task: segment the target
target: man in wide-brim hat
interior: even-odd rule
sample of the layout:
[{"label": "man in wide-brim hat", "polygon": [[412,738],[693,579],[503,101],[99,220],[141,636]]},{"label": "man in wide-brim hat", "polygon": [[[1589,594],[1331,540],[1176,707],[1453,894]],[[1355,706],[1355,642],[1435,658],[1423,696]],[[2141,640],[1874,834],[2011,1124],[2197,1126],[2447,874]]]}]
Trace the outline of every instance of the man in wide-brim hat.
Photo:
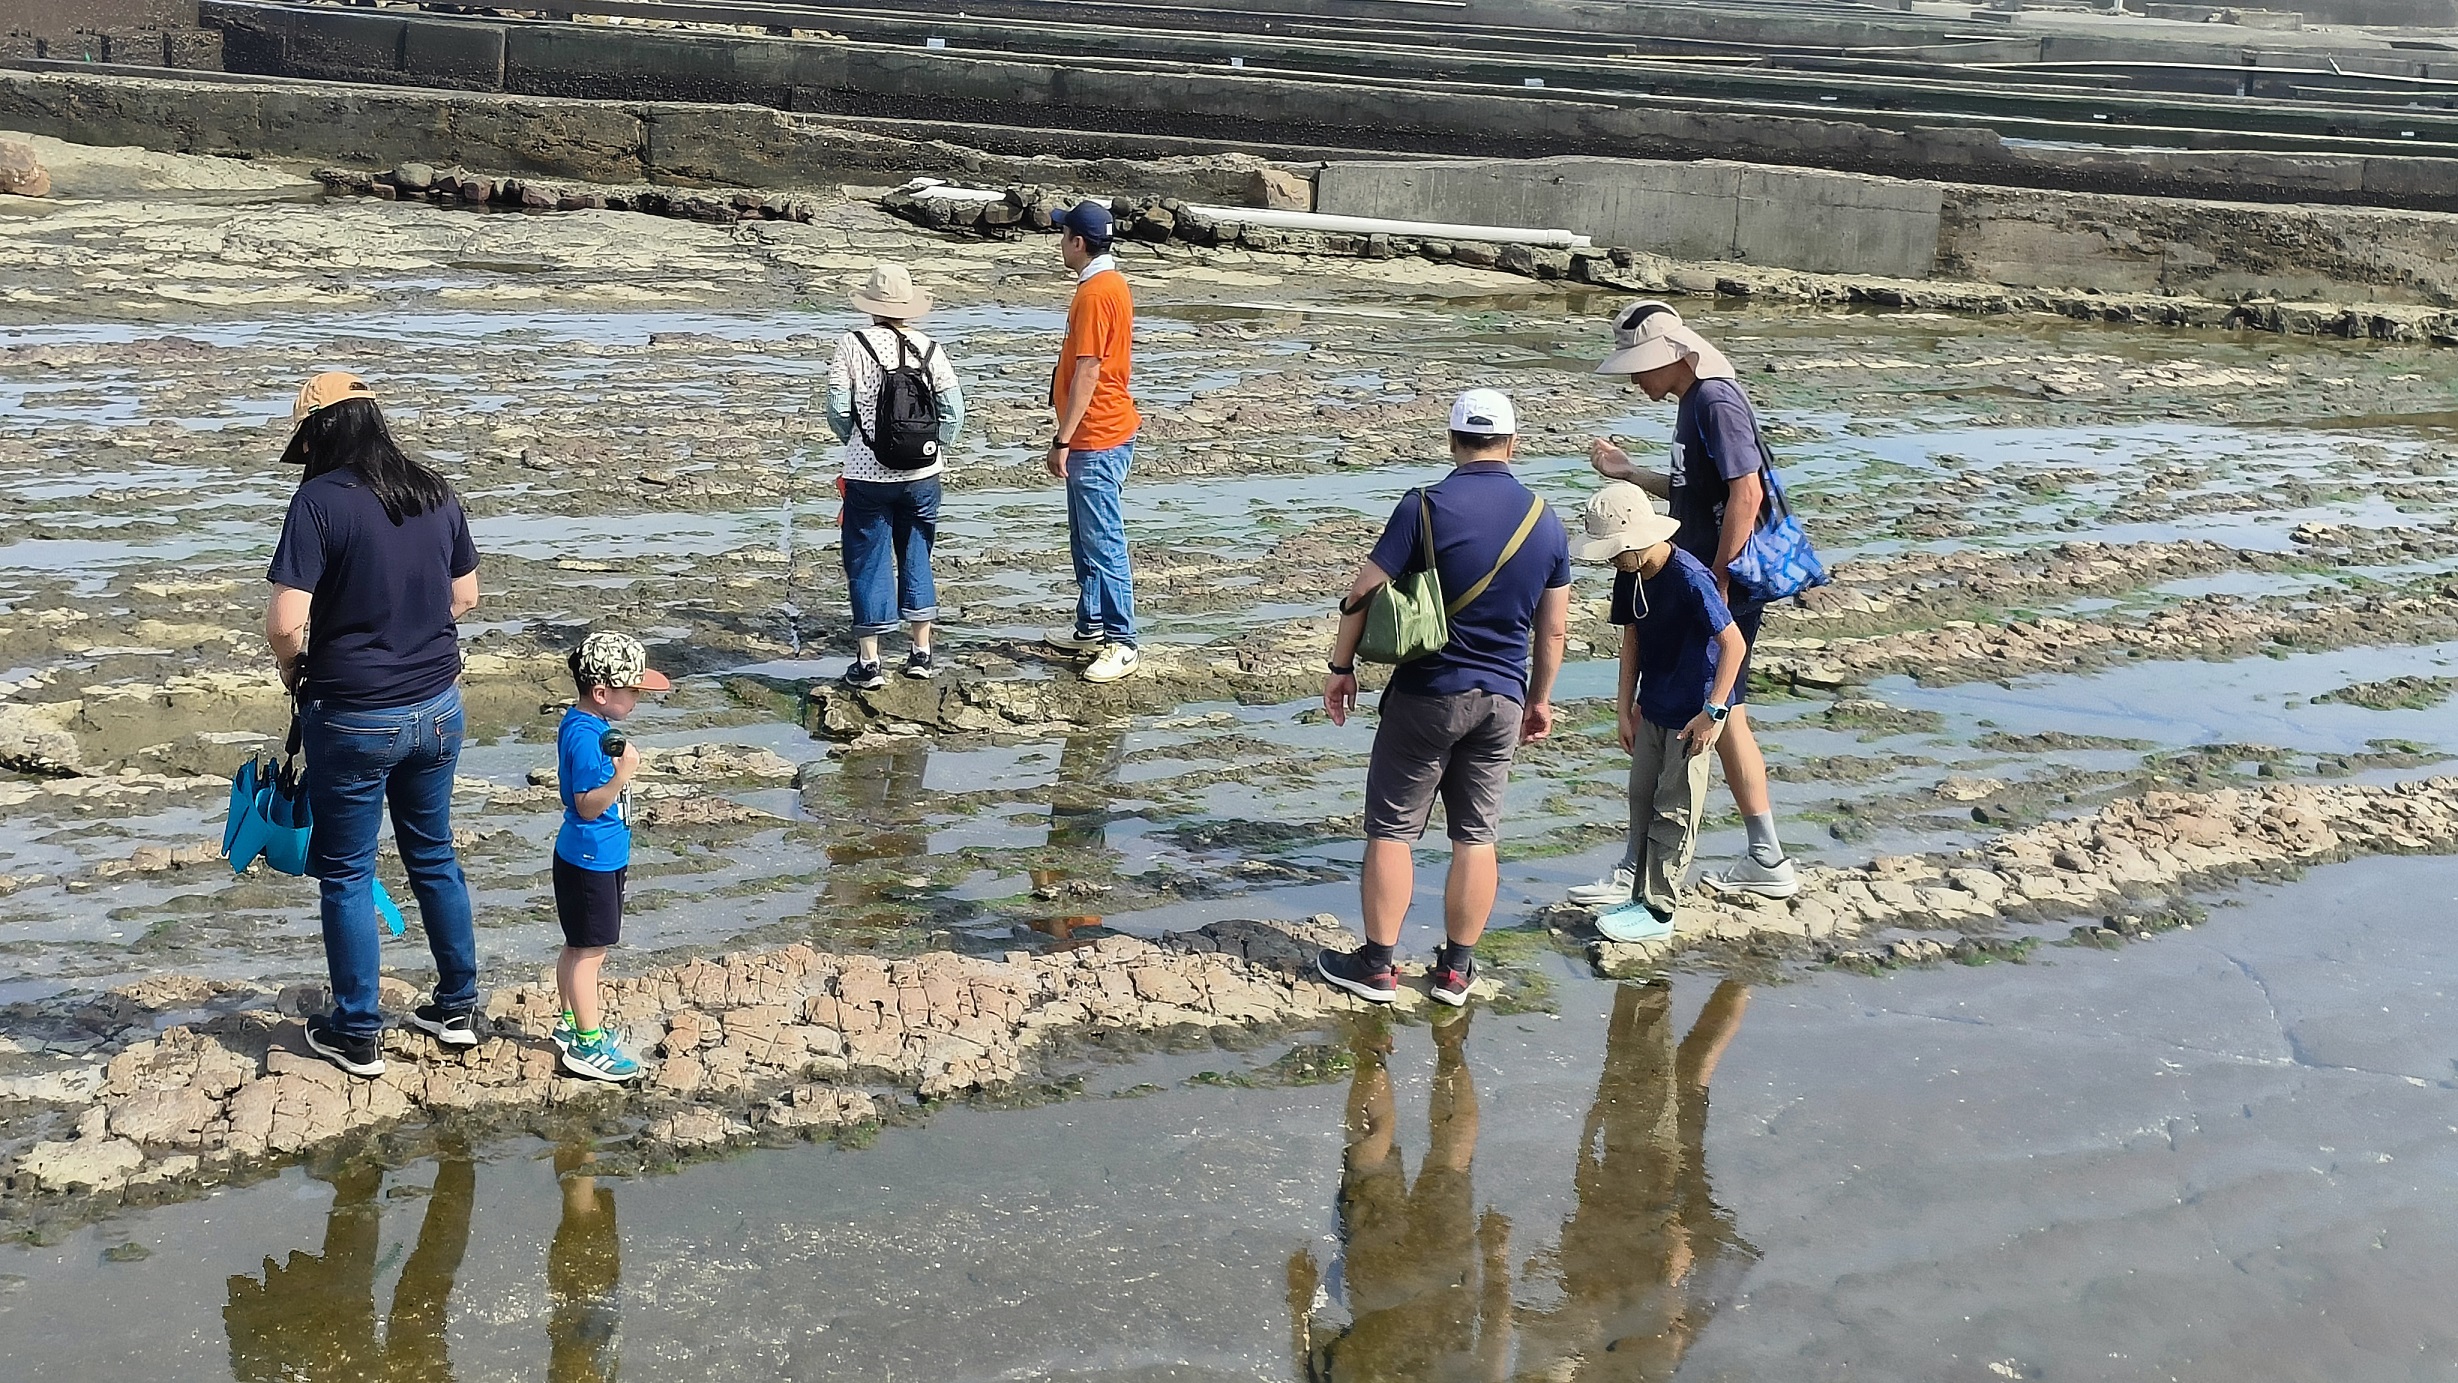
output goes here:
[{"label": "man in wide-brim hat", "polygon": [[[1758,418],[1728,359],[1663,302],[1643,301],[1623,309],[1614,320],[1614,350],[1597,368],[1597,374],[1625,376],[1653,400],[1677,399],[1671,466],[1664,474],[1637,466],[1623,449],[1604,438],[1591,441],[1590,464],[1606,478],[1630,482],[1665,500],[1679,527],[1673,542],[1709,569],[1747,645],[1756,645],[1764,608],[1732,585],[1728,566],[1744,547],[1766,504],[1765,474],[1770,462],[1760,437]],[[1783,851],[1771,806],[1764,760],[1745,713],[1749,658],[1743,654],[1728,721],[1717,746],[1725,775],[1748,832],[1748,848],[1728,867],[1704,877],[1710,888],[1788,899],[1799,887],[1794,867]],[[1605,879],[1572,891],[1573,901],[1605,904],[1628,896],[1635,862],[1627,860]]]}]

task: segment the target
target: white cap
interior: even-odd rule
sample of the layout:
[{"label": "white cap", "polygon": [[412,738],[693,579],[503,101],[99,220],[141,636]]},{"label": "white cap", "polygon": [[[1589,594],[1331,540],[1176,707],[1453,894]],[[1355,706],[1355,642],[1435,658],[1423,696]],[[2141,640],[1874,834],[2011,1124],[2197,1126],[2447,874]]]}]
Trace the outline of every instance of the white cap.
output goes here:
[{"label": "white cap", "polygon": [[1497,390],[1480,388],[1466,391],[1456,399],[1450,415],[1450,430],[1457,433],[1493,437],[1509,437],[1517,433],[1515,411],[1509,397]]}]

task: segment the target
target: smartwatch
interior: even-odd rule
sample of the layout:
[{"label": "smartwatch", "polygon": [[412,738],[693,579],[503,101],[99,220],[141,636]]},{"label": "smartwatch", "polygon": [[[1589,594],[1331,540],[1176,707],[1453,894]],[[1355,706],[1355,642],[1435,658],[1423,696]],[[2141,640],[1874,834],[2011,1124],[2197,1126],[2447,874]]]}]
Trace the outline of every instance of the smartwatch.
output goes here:
[{"label": "smartwatch", "polygon": [[1709,702],[1704,705],[1704,710],[1713,723],[1722,724],[1727,720],[1730,709],[1729,705]]},{"label": "smartwatch", "polygon": [[1071,444],[1062,437],[1053,436],[1049,445],[1051,450],[1072,450]]},{"label": "smartwatch", "polygon": [[1327,663],[1327,670],[1332,674],[1338,676],[1355,676],[1355,665],[1353,661],[1346,665]]}]

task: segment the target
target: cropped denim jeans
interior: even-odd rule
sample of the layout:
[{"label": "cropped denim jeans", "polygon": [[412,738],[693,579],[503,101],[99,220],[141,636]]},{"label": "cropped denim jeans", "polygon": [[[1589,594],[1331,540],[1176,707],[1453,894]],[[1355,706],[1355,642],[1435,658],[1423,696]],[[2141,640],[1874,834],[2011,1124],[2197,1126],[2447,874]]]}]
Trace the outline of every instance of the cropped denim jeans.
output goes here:
[{"label": "cropped denim jeans", "polygon": [[1123,517],[1122,491],[1134,451],[1133,441],[1113,448],[1069,451],[1066,480],[1071,553],[1079,594],[1074,627],[1078,634],[1105,634],[1110,640],[1133,647],[1136,641],[1132,577]]},{"label": "cropped denim jeans", "polygon": [[383,1027],[378,1007],[379,937],[372,888],[380,827],[389,800],[394,835],[438,972],[433,1001],[446,1010],[471,1007],[477,999],[475,940],[471,897],[453,845],[449,806],[464,729],[462,702],[457,687],[418,704],[382,709],[347,709],[309,701],[301,714],[307,792],[312,818],[307,872],[320,881],[322,931],[334,999],[333,1027],[348,1036],[375,1036]]},{"label": "cropped denim jeans", "polygon": [[931,557],[943,494],[942,481],[935,477],[910,481],[878,482],[848,479],[845,484],[841,543],[857,636],[875,636],[893,632],[902,623],[923,623],[937,620]]}]

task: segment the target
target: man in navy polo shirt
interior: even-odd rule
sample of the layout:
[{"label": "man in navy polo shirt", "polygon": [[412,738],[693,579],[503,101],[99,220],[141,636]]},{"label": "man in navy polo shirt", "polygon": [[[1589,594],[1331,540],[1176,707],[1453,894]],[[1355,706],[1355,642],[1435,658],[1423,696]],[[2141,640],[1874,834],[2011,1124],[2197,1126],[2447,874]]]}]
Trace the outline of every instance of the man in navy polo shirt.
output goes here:
[{"label": "man in navy polo shirt", "polygon": [[[1512,473],[1516,426],[1511,401],[1498,391],[1476,388],[1458,398],[1449,421],[1453,472],[1423,492],[1431,517],[1435,566],[1448,599],[1472,598],[1450,615],[1450,641],[1440,651],[1396,668],[1382,699],[1367,782],[1362,903],[1366,943],[1355,951],[1320,953],[1317,969],[1329,983],[1374,1002],[1389,1002],[1397,996],[1396,948],[1414,885],[1412,845],[1423,833],[1437,795],[1443,802],[1453,853],[1445,896],[1445,941],[1431,968],[1431,997],[1456,1007],[1465,1003],[1476,972],[1473,951],[1492,909],[1498,883],[1495,845],[1508,770],[1517,744],[1545,738],[1552,726],[1550,695],[1565,649],[1571,575],[1564,525]],[[1344,725],[1357,700],[1354,655],[1364,628],[1367,595],[1422,562],[1417,490],[1403,497],[1350,589],[1333,650],[1323,702],[1335,724]]]},{"label": "man in navy polo shirt", "polygon": [[[1635,484],[1667,502],[1671,515],[1680,525],[1673,542],[1709,569],[1748,648],[1755,648],[1765,607],[1731,586],[1728,569],[1758,523],[1766,497],[1763,475],[1771,463],[1760,442],[1757,416],[1726,357],[1697,334],[1666,303],[1643,301],[1624,309],[1615,322],[1615,350],[1595,372],[1627,377],[1652,400],[1677,399],[1671,468],[1667,474],[1642,469],[1620,448],[1600,438],[1591,444],[1590,463],[1602,476]],[[1744,651],[1718,755],[1748,837],[1744,853],[1724,869],[1707,873],[1701,881],[1712,889],[1788,899],[1799,890],[1798,878],[1777,834],[1765,765],[1745,708],[1750,657]],[[1636,862],[1628,857],[1606,878],[1570,891],[1571,902],[1611,907],[1630,895]],[[1616,598],[1627,601],[1623,585],[1636,579],[1625,575],[1617,583]]]}]

